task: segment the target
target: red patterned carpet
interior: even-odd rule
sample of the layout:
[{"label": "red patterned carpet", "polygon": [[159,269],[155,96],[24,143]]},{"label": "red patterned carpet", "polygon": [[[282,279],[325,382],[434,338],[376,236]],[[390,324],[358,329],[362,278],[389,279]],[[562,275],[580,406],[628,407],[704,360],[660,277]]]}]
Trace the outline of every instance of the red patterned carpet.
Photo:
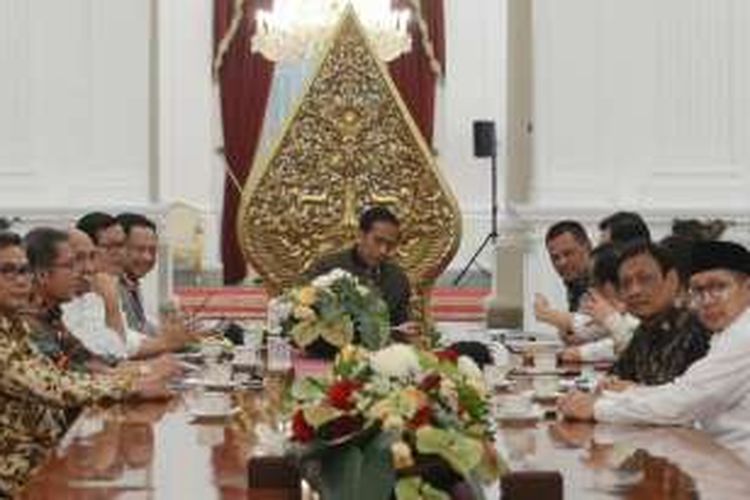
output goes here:
[{"label": "red patterned carpet", "polygon": [[[264,290],[260,288],[238,287],[191,287],[176,290],[181,306],[186,312],[207,318],[216,317],[226,317],[238,319],[265,319],[268,298]],[[431,298],[431,312],[435,321],[466,321],[471,322],[482,321],[485,317],[483,301],[491,290],[483,288],[438,288],[433,291]]]}]

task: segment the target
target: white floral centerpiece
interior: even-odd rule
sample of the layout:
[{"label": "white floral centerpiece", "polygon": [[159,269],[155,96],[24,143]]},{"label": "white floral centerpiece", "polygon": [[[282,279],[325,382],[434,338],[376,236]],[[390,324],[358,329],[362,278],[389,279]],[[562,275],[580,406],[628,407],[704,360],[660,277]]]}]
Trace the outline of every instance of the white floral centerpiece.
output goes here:
[{"label": "white floral centerpiece", "polygon": [[371,350],[378,350],[389,341],[390,326],[387,307],[379,295],[360,283],[353,274],[338,268],[316,278],[306,285],[292,288],[285,293],[269,301],[269,329],[290,337],[299,347],[307,348],[323,341],[337,350],[350,343],[361,344]]},{"label": "white floral centerpiece", "polygon": [[483,485],[497,480],[504,467],[494,447],[488,395],[481,372],[471,359],[450,350],[431,352],[403,344],[394,344],[374,354],[356,346],[345,346],[336,358],[329,376],[298,380],[292,388],[292,397],[295,402],[292,418],[292,452],[300,461],[310,480],[325,498],[336,499],[360,498],[410,500],[424,499],[447,500],[458,485],[466,485],[477,500],[484,499]]}]

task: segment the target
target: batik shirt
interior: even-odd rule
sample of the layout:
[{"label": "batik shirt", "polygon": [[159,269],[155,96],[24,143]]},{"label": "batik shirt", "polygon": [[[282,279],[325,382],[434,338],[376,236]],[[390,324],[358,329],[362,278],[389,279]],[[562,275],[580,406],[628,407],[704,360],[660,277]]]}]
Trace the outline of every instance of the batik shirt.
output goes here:
[{"label": "batik shirt", "polygon": [[14,495],[21,488],[32,471],[54,447],[65,430],[65,410],[108,399],[122,399],[128,392],[133,383],[131,378],[94,377],[60,369],[48,358],[40,353],[30,340],[30,330],[27,324],[20,319],[0,316],[0,497]]},{"label": "batik shirt", "polygon": [[[30,326],[30,338],[40,352],[52,360],[59,368],[83,372],[89,372],[87,364],[97,358],[69,331],[62,320],[62,309],[57,306],[48,309],[33,317],[27,318]],[[109,362],[102,357],[101,361]]]},{"label": "batik shirt", "polygon": [[645,385],[658,385],[670,382],[686,371],[688,367],[708,353],[710,334],[694,315],[685,309],[672,308],[666,312],[648,320],[644,320],[634,333],[630,342],[613,367],[611,373],[622,379]]}]

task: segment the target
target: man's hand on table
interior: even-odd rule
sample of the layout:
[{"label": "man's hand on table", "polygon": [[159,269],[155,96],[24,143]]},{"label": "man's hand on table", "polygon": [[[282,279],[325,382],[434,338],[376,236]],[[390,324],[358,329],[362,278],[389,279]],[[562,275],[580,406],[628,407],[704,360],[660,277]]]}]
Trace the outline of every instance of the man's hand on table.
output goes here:
[{"label": "man's hand on table", "polygon": [[603,391],[622,392],[637,386],[635,382],[623,380],[615,376],[610,376],[600,382],[598,386],[596,391],[599,393]]},{"label": "man's hand on table", "polygon": [[564,350],[560,353],[560,361],[563,363],[581,363],[582,359],[580,348],[575,346],[564,348]]},{"label": "man's hand on table", "polygon": [[171,398],[174,394],[167,388],[165,380],[151,377],[145,377],[137,380],[135,384],[133,394],[137,399],[148,400],[161,400]]},{"label": "man's hand on table", "polygon": [[392,328],[392,332],[396,340],[412,344],[417,343],[421,337],[421,328],[419,323],[414,321],[408,321]]},{"label": "man's hand on table", "polygon": [[592,442],[594,430],[593,426],[587,423],[568,421],[558,421],[549,427],[549,434],[556,441],[571,447],[580,448],[588,446]]},{"label": "man's hand on table", "polygon": [[573,391],[561,399],[558,403],[558,410],[566,419],[584,421],[594,421],[594,410],[595,396],[577,391]]}]

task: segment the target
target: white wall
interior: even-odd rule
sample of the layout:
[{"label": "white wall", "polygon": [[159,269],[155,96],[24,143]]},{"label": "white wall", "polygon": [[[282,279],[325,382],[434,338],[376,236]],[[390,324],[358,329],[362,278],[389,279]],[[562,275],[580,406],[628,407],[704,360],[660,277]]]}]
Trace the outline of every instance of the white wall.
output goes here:
[{"label": "white wall", "polygon": [[0,5],[0,119],[0,206],[54,206],[143,203],[148,199],[148,48],[149,0],[3,0]]},{"label": "white wall", "polygon": [[211,77],[213,24],[213,0],[159,0],[159,62],[158,66],[159,98],[159,199],[165,202],[184,201],[201,211],[205,231],[204,267],[208,269],[220,268],[219,244],[224,170],[222,158],[216,151],[221,142],[221,127],[217,107],[216,88]]},{"label": "white wall", "polygon": [[[473,158],[472,121],[477,120],[495,120],[498,139],[499,199],[504,197],[503,181],[505,146],[501,138],[505,137],[506,91],[506,77],[507,45],[505,24],[507,4],[506,0],[473,0],[469,9],[464,1],[445,0],[447,63],[445,79],[439,88],[436,101],[435,144],[438,154],[438,162],[457,198],[464,216],[463,238],[459,252],[450,267],[460,269],[490,230],[490,160]],[[491,269],[493,252],[488,248],[478,261],[486,269]]]},{"label": "white wall", "polygon": [[536,159],[533,183],[535,203],[543,205],[714,206],[746,207],[750,177],[750,52],[746,50],[750,43],[750,4],[745,0],[537,0],[535,4]]}]

